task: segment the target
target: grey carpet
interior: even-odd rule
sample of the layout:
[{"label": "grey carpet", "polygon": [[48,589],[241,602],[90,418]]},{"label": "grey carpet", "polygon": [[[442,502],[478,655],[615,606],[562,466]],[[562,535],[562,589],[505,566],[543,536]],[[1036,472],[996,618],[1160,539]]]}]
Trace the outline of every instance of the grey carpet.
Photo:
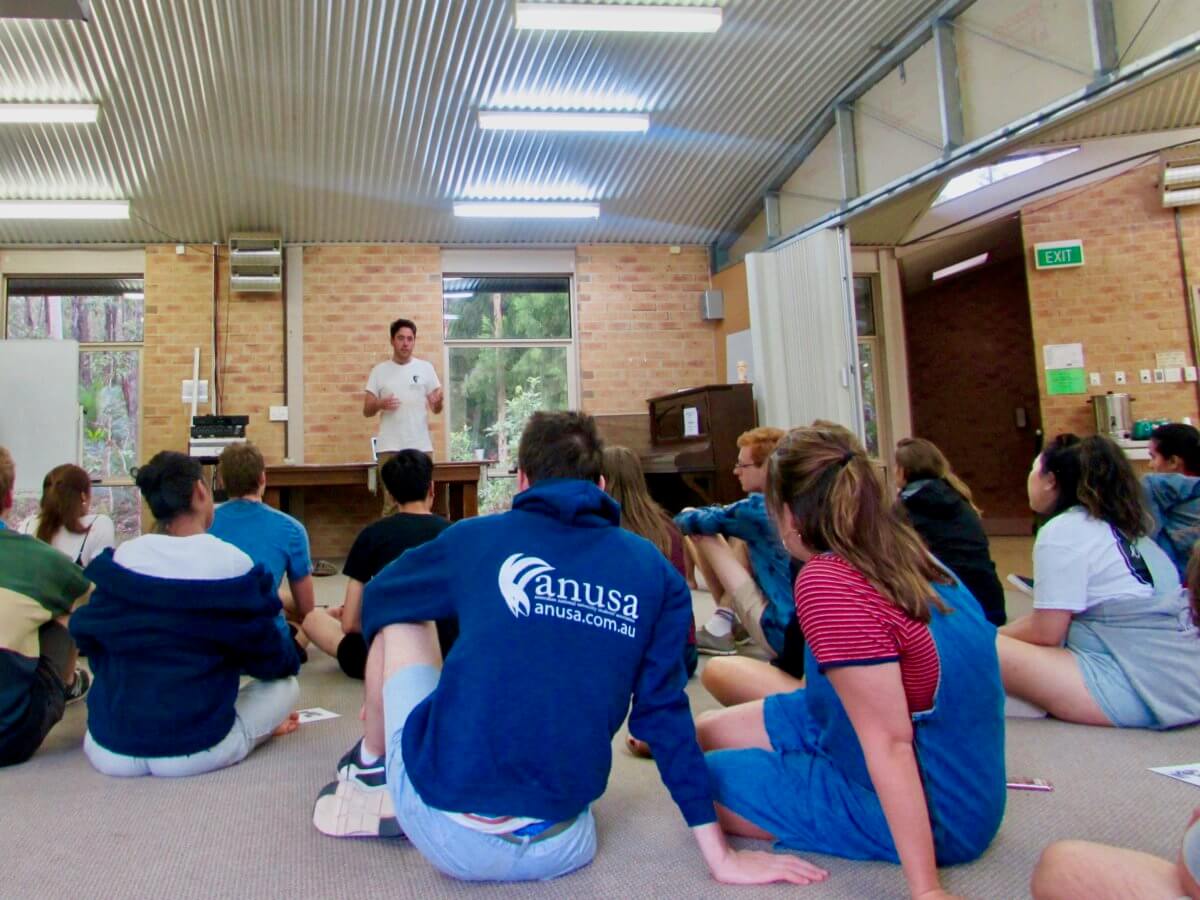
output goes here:
[{"label": "grey carpet", "polygon": [[[30,763],[0,771],[0,894],[4,898],[116,897],[129,898],[362,897],[784,897],[795,887],[731,888],[711,882],[680,816],[660,784],[654,765],[625,755],[618,735],[608,791],[596,806],[601,842],[597,860],[584,871],[545,885],[467,886],[439,876],[405,842],[343,841],[322,837],[310,825],[311,804],[318,789],[332,778],[335,761],[358,735],[359,686],[342,677],[332,660],[315,650],[301,677],[303,706],[325,706],[343,717],[300,727],[299,733],[271,742],[233,769],[184,780],[110,779],[92,771],[80,749],[86,710],[74,706]],[[1007,819],[994,845],[980,862],[944,871],[945,886],[975,898],[1026,897],[1029,874],[1041,848],[1054,839],[1079,836],[1172,856],[1189,812],[1200,800],[1198,789],[1146,771],[1148,766],[1200,760],[1197,729],[1164,734],[1088,728],[1046,721],[1009,721],[1008,771],[1047,778],[1057,786],[1054,794],[1011,793]],[[803,889],[807,898],[877,898],[907,896],[899,867],[812,856],[832,872],[827,884]],[[689,688],[696,712],[713,704],[697,682]]]}]

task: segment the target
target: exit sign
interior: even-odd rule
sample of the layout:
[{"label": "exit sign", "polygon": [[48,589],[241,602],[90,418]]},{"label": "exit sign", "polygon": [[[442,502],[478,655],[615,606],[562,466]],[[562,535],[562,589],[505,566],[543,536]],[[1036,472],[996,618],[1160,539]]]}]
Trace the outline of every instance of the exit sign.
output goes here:
[{"label": "exit sign", "polygon": [[1084,262],[1082,240],[1065,241],[1040,243],[1034,244],[1035,256],[1035,265],[1037,269],[1045,269],[1083,266]]}]

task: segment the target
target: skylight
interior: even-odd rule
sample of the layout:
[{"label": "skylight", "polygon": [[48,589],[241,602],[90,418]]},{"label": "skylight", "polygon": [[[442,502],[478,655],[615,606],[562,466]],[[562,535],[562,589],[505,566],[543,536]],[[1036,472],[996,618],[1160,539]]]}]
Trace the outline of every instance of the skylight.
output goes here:
[{"label": "skylight", "polygon": [[974,169],[954,177],[944,187],[933,204],[935,206],[1033,169],[1051,161],[1076,152],[1079,147],[1071,147],[1040,153],[1033,153],[1016,155],[1002,160],[995,164]]}]

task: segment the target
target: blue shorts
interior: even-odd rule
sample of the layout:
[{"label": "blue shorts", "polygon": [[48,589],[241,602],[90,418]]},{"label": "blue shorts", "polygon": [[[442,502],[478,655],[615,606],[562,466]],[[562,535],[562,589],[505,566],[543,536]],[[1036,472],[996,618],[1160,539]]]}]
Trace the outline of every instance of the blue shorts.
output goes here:
[{"label": "blue shorts", "polygon": [[590,807],[581,813],[570,827],[548,839],[522,838],[519,843],[468,828],[423,801],[407,775],[401,751],[402,731],[408,716],[436,687],[440,670],[429,665],[413,665],[401,669],[388,679],[383,690],[386,733],[388,737],[386,757],[387,781],[392,794],[398,823],[410,841],[435,868],[454,878],[470,881],[521,881],[553,879],[587,865],[594,858],[597,844],[595,822]]},{"label": "blue shorts", "polygon": [[1158,726],[1158,719],[1137,692],[1116,660],[1101,642],[1082,629],[1073,629],[1067,647],[1079,665],[1087,690],[1105,715],[1113,725],[1126,728],[1153,728]]}]

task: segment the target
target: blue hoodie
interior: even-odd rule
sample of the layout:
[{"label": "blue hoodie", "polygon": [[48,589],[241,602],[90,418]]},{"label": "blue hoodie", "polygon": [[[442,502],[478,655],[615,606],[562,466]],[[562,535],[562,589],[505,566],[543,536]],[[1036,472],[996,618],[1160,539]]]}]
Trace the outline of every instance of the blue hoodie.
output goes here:
[{"label": "blue hoodie", "polygon": [[1151,473],[1143,477],[1143,484],[1156,524],[1155,541],[1167,554],[1175,565],[1182,582],[1186,584],[1186,571],[1192,548],[1200,538],[1200,478],[1179,474],[1163,474]]},{"label": "blue hoodie", "polygon": [[611,765],[611,743],[633,701],[629,728],[650,744],[663,781],[691,827],[716,821],[707,776],[684,689],[687,679],[681,654],[691,619],[691,596],[682,578],[653,544],[619,527],[620,506],[594,484],[581,480],[545,479],[515,497],[511,512],[460,521],[430,542],[410,550],[384,568],[364,589],[363,632],[368,643],[381,628],[393,623],[458,618],[460,635],[446,659],[437,689],[411,713],[403,730],[402,753],[408,776],[426,804],[444,811],[562,821],[577,816],[604,792]]},{"label": "blue hoodie", "polygon": [[155,578],[126,569],[114,562],[109,548],[89,564],[84,573],[96,586],[87,604],[73,613],[68,626],[81,654],[87,656],[96,679],[87,697],[89,730],[94,740],[114,753],[141,758],[181,756],[209,749],[225,738],[233,727],[240,674],[268,680],[295,675],[300,665],[291,639],[282,639],[275,622],[281,608],[269,575],[260,564],[242,577],[207,581]]}]

